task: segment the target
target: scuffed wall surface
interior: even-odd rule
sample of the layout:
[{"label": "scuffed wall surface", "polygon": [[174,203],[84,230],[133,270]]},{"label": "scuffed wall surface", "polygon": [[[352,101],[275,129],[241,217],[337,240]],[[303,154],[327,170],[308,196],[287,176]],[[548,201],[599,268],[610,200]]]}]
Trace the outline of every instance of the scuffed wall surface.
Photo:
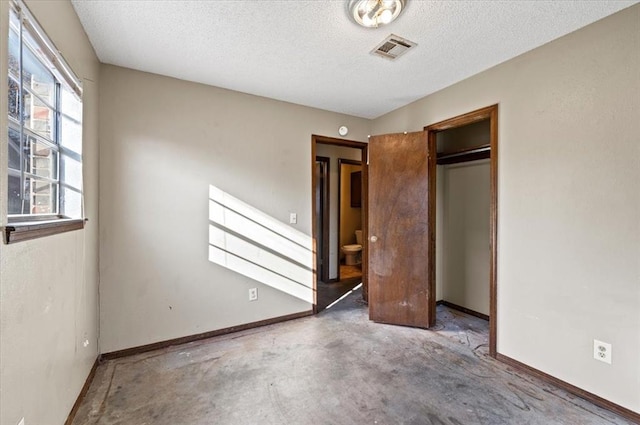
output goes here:
[{"label": "scuffed wall surface", "polygon": [[[97,302],[98,280],[98,155],[97,132],[99,64],[70,3],[66,1],[27,1],[27,5],[69,64],[83,81],[84,124],[83,145],[85,201],[85,215],[89,220],[86,229],[11,245],[0,244],[0,424],[14,425],[24,416],[26,424],[59,424],[63,423],[76,399],[98,354],[98,307]],[[6,175],[6,132],[0,138],[0,172]],[[6,61],[7,32],[1,31],[0,36],[2,59]],[[8,15],[8,2],[2,0],[0,7],[3,29]],[[2,128],[6,128],[6,103],[2,102],[1,118]],[[0,85],[0,98],[7,99],[6,85]],[[4,184],[0,194],[4,205],[6,189]],[[2,75],[6,75],[6,64],[2,64]],[[2,208],[3,221],[6,213]]]},{"label": "scuffed wall surface", "polygon": [[[101,350],[108,352],[310,310],[312,305],[289,294],[258,282],[208,260],[209,238],[208,192],[210,184],[277,222],[289,224],[289,213],[297,213],[297,224],[291,226],[307,235],[311,235],[311,135],[315,134],[336,137],[339,126],[347,125],[354,140],[366,140],[371,121],[131,70],[104,64],[101,75],[101,201]],[[249,302],[248,290],[258,288],[258,301]],[[244,240],[252,245],[251,235],[243,235]]]}]

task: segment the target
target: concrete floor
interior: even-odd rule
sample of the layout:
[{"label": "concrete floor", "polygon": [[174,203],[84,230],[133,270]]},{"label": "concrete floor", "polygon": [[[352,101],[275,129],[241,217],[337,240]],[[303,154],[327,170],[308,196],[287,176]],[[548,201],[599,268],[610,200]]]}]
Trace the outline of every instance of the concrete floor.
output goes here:
[{"label": "concrete floor", "polygon": [[378,324],[369,321],[359,290],[337,305],[315,316],[106,362],[99,367],[91,388],[74,421],[73,425],[286,424],[415,424],[450,425],[485,424],[497,425],[554,424],[629,424],[624,419],[525,374],[519,373],[489,357],[487,353],[487,322],[440,306],[435,332]]},{"label": "concrete floor", "polygon": [[317,305],[317,311],[320,312],[332,304],[361,283],[361,278],[353,278],[331,283],[317,282],[317,297],[316,301]]},{"label": "concrete floor", "polygon": [[316,296],[317,310],[319,312],[325,309],[362,282],[362,273],[361,266],[351,266],[340,264],[340,273],[341,281],[327,283],[318,280]]}]

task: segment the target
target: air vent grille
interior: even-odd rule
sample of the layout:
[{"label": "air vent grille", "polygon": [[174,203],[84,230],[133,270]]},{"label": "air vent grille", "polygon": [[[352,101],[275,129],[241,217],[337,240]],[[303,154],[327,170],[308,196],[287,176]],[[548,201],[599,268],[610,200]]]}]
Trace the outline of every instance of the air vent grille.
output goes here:
[{"label": "air vent grille", "polygon": [[396,59],[417,45],[417,44],[408,40],[393,34],[391,34],[370,52],[372,54],[393,60]]}]

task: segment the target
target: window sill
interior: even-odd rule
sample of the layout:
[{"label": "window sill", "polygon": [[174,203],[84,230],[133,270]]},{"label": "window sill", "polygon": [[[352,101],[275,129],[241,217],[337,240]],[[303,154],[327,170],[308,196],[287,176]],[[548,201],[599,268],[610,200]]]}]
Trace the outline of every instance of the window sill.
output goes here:
[{"label": "window sill", "polygon": [[9,244],[49,236],[74,230],[83,229],[87,219],[56,219],[58,220],[22,222],[10,223],[4,227],[3,231],[4,235],[4,243]]}]

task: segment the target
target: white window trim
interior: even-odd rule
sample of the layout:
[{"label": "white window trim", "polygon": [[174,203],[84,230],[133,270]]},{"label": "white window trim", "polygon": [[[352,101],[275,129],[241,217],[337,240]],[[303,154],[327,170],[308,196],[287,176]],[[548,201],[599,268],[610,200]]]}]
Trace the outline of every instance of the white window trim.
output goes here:
[{"label": "white window trim", "polygon": [[[56,215],[14,215],[8,216],[6,190],[0,190],[0,194],[5,198],[0,201],[2,208],[2,229],[4,233],[4,243],[9,243],[46,236],[82,228],[87,220],[85,218],[71,219]],[[51,70],[58,82],[62,83],[82,99],[82,82],[64,59],[61,53],[50,40],[35,18],[30,12],[22,0],[11,0],[6,11],[3,21],[7,23],[7,30],[10,21],[9,14],[12,9],[19,17],[23,26],[32,33],[40,51],[38,55],[45,63],[49,62],[54,66]],[[3,128],[2,145],[8,149],[8,137],[9,121],[8,108],[2,108],[2,118],[0,122]],[[0,169],[4,176],[8,176],[8,157],[0,155],[3,165]],[[2,61],[2,73],[8,77],[8,50]],[[81,214],[84,214],[84,189],[81,187]],[[4,44],[8,44],[8,29],[6,38],[2,39]],[[63,181],[59,181],[59,189],[66,185]],[[58,146],[59,153],[64,150],[63,146]],[[58,205],[60,202],[61,196],[59,190],[58,197]]]}]

